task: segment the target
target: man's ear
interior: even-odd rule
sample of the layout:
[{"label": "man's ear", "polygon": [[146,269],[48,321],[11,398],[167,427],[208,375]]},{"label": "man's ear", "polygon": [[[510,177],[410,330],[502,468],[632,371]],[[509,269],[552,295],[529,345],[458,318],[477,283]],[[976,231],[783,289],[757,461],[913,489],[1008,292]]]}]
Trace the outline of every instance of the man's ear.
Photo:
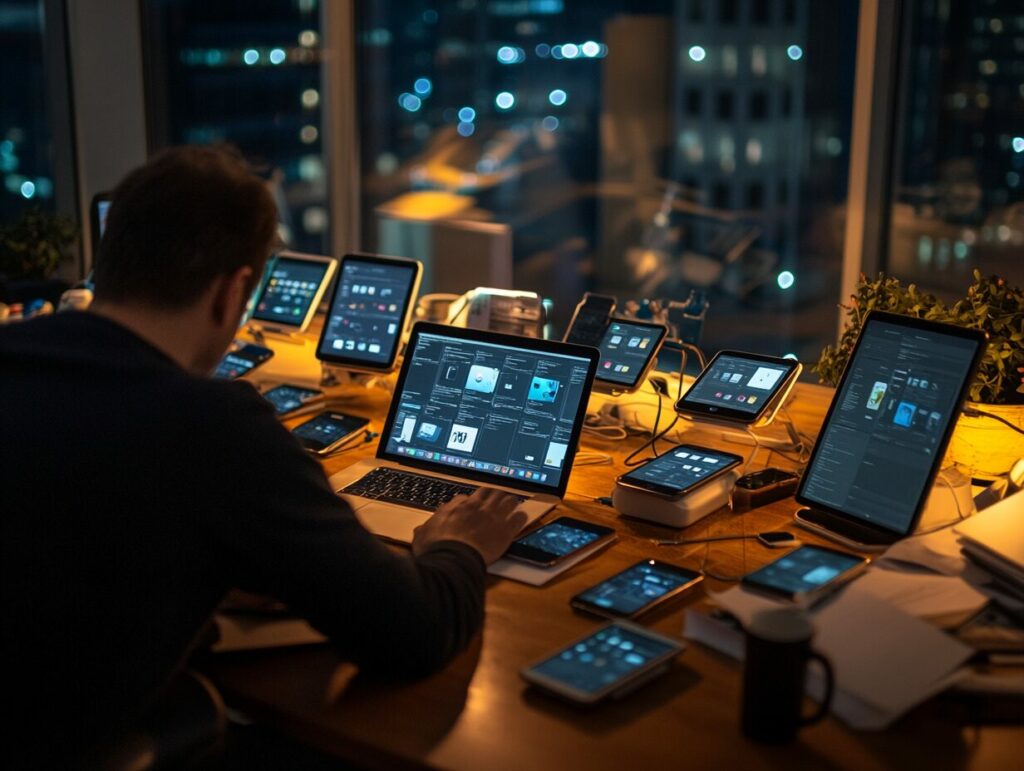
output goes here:
[{"label": "man's ear", "polygon": [[214,322],[221,327],[227,326],[236,327],[239,323],[252,290],[252,281],[254,273],[252,266],[244,266],[232,273],[221,276],[217,280],[211,308]]}]

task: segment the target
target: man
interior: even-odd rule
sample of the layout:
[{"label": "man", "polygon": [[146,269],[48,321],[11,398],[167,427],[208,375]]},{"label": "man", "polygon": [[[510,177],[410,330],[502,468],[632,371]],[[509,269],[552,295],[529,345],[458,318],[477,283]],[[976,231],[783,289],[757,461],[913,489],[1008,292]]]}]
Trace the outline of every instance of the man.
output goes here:
[{"label": "man", "polygon": [[224,150],[187,148],[165,151],[122,181],[115,193],[95,269],[95,301],[89,313],[72,312],[0,328],[0,499],[3,511],[3,644],[9,736],[23,739],[42,730],[49,740],[15,754],[27,761],[72,755],[126,726],[179,667],[218,603],[234,587],[275,596],[328,635],[342,654],[366,670],[413,677],[436,669],[466,645],[482,624],[485,566],[499,556],[525,521],[512,497],[492,490],[453,500],[418,530],[409,555],[393,552],[367,533],[328,485],[320,465],[306,455],[250,385],[211,380],[208,376],[230,342],[272,246],[277,218],[271,195],[237,157]]}]

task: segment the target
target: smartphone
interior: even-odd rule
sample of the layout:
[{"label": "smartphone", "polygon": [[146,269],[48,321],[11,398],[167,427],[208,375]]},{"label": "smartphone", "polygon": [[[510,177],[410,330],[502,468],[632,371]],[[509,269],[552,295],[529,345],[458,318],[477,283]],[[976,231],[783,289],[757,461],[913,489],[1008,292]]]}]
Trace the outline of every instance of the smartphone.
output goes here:
[{"label": "smartphone", "polygon": [[690,444],[681,444],[616,479],[618,484],[654,493],[675,500],[735,468],[743,462],[743,458],[737,455]]},{"label": "smartphone", "polygon": [[604,699],[621,697],[667,671],[673,660],[685,647],[682,642],[653,632],[643,627],[620,620],[605,625],[521,670],[520,675],[526,682],[547,692],[581,705],[591,705]]},{"label": "smartphone", "polygon": [[217,366],[213,374],[213,378],[231,380],[243,377],[273,357],[274,353],[271,349],[251,343],[247,343],[236,349],[227,352]]},{"label": "smartphone", "polygon": [[866,571],[871,560],[858,555],[815,545],[805,545],[786,554],[765,566],[749,574],[742,579],[742,585],[756,591],[787,599],[801,605],[811,606]]},{"label": "smartphone", "polygon": [[728,421],[744,425],[763,425],[772,419],[798,378],[803,366],[796,360],[736,351],[721,351],[711,361],[676,405],[677,413]]},{"label": "smartphone", "polygon": [[609,320],[616,307],[616,297],[610,296],[588,293],[578,305],[564,337],[564,341],[572,343],[594,347],[599,347],[609,324]]},{"label": "smartphone", "polygon": [[569,517],[563,516],[526,534],[513,542],[504,556],[520,561],[545,567],[554,565],[570,557],[583,549],[592,547],[599,543],[609,542],[617,538],[614,529]]},{"label": "smartphone", "polygon": [[735,512],[744,512],[794,495],[799,482],[799,475],[778,468],[770,467],[742,476],[737,480],[732,497],[732,507]]},{"label": "smartphone", "polygon": [[570,602],[572,607],[597,615],[634,618],[666,602],[703,581],[703,576],[698,572],[653,559],[645,559],[578,594]]},{"label": "smartphone", "polygon": [[287,384],[281,384],[261,394],[273,406],[277,415],[282,417],[294,412],[323,397],[324,393],[320,390]]},{"label": "smartphone", "polygon": [[325,455],[335,450],[368,425],[368,419],[331,411],[325,411],[294,428],[290,431],[306,449],[320,455]]}]

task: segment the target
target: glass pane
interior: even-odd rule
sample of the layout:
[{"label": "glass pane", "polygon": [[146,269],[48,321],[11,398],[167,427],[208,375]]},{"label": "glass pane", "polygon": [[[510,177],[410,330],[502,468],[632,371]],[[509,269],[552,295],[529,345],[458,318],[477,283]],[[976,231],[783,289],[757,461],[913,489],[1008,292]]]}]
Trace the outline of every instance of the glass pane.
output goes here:
[{"label": "glass pane", "polygon": [[238,147],[270,179],[282,218],[282,232],[290,245],[300,250],[319,253],[329,249],[329,222],[321,129],[320,59],[321,55],[319,12],[317,0],[143,0],[144,31],[150,130],[156,146],[228,142]]},{"label": "glass pane", "polygon": [[[620,298],[686,298],[693,287],[707,292],[712,304],[702,343],[707,350],[736,347],[815,360],[822,344],[834,340],[842,250],[858,3],[765,0],[728,2],[580,0],[369,0],[356,4],[363,247],[416,257],[427,262],[427,290],[460,291],[487,283],[488,265],[502,253],[484,240],[460,240],[451,233],[482,222],[495,224],[493,239],[511,232],[514,286],[552,298],[554,334],[560,334],[584,290],[605,291]],[[459,265],[460,269],[431,271],[431,263]]]},{"label": "glass pane", "polygon": [[44,10],[42,0],[3,0],[0,4],[0,69],[3,73],[3,94],[0,100],[0,175],[3,185],[0,195],[0,221],[10,221],[26,208],[37,207],[47,210],[54,209],[52,140],[48,107],[44,57]]},{"label": "glass pane", "polygon": [[898,113],[888,263],[888,272],[942,294],[962,296],[975,268],[986,274],[995,273],[1018,285],[1024,284],[1024,33],[1024,6],[1011,0],[913,0],[907,3],[900,103]]}]

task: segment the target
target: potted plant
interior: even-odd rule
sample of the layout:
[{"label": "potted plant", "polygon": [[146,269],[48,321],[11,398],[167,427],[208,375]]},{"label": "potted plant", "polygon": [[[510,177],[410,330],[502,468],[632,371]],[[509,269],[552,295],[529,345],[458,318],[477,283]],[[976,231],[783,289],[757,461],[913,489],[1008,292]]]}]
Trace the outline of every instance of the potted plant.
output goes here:
[{"label": "potted plant", "polygon": [[947,452],[946,462],[965,468],[974,477],[993,478],[1005,473],[1014,461],[1024,455],[1024,436],[1013,428],[1024,429],[1024,291],[997,276],[984,277],[975,269],[974,281],[963,298],[948,306],[933,295],[919,291],[914,284],[904,285],[897,279],[882,275],[872,280],[862,276],[848,304],[843,305],[847,318],[838,345],[826,346],[812,369],[823,383],[834,386],[838,383],[867,313],[875,309],[982,330],[988,334],[988,342],[975,379],[970,388],[965,414],[961,415]]},{"label": "potted plant", "polygon": [[63,260],[69,255],[79,236],[78,226],[72,219],[35,208],[27,210],[12,222],[0,224],[0,300],[7,302],[25,302],[39,298],[50,300],[55,304],[68,285],[64,282],[50,279]]}]

